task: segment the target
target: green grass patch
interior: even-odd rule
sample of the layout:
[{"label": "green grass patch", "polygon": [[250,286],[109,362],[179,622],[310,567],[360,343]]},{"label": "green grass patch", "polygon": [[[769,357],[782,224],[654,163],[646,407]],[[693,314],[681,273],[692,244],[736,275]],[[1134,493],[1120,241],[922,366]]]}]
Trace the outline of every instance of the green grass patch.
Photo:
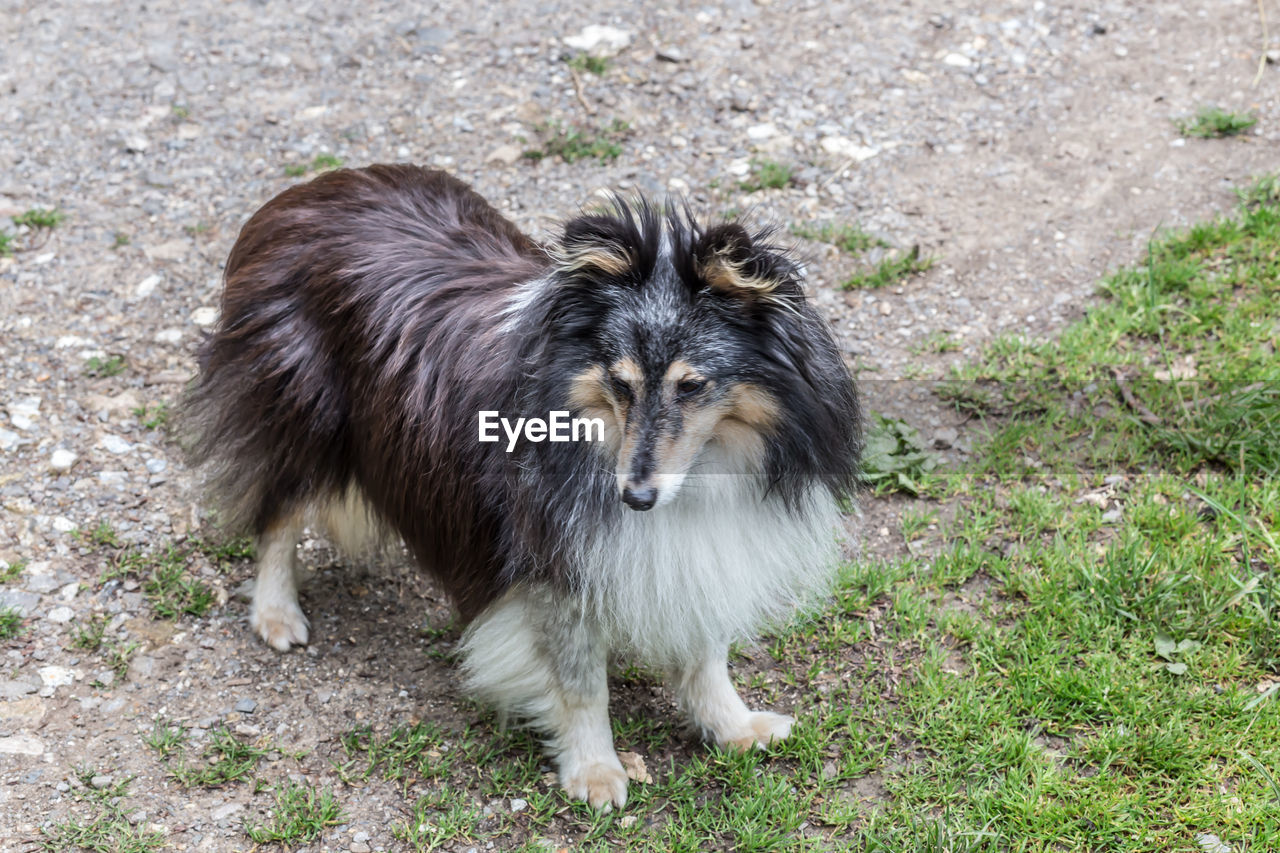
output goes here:
[{"label": "green grass patch", "polygon": [[[80,766],[73,774],[79,787],[72,788],[72,794],[75,799],[87,804],[91,812],[86,816],[77,815],[41,827],[41,837],[35,842],[40,849],[59,852],[73,850],[97,853],[146,853],[164,848],[167,843],[163,833],[143,825],[132,825],[126,815],[125,800],[132,777],[117,779],[110,773],[102,774],[90,768]],[[112,778],[109,782],[98,787],[93,786],[93,780],[100,776]]]},{"label": "green grass patch", "polygon": [[309,783],[298,783],[287,779],[272,787],[274,805],[271,810],[269,821],[262,823],[246,823],[245,830],[251,840],[258,844],[279,844],[287,846],[309,843],[316,840],[326,828],[340,824],[343,819],[342,811],[331,789],[319,790]]},{"label": "green grass patch", "polygon": [[189,732],[183,728],[158,721],[150,735],[143,740],[158,753],[168,768],[169,774],[185,788],[202,788],[219,787],[233,782],[252,779],[261,760],[271,752],[271,748],[248,743],[223,726],[209,731],[207,743],[200,755],[194,757],[189,754],[186,741]]},{"label": "green grass patch", "polygon": [[1214,106],[1202,107],[1193,117],[1178,120],[1176,124],[1181,134],[1186,137],[1203,138],[1218,138],[1239,135],[1252,129],[1257,124],[1257,117],[1250,113],[1230,111]]},{"label": "green grass patch", "polygon": [[766,189],[783,189],[792,183],[794,175],[794,168],[787,164],[770,160],[752,160],[750,166],[750,172],[744,180],[740,181],[738,186],[741,191],[749,193],[757,192]]},{"label": "green grass patch", "polygon": [[926,490],[932,481],[932,474],[938,463],[938,458],[927,450],[917,430],[900,419],[890,419],[876,413],[872,418],[865,440],[861,477],[879,493],[900,492],[915,496]]},{"label": "green grass patch", "polygon": [[541,142],[539,147],[527,149],[523,153],[524,158],[536,161],[552,157],[558,157],[568,164],[585,159],[593,159],[603,164],[616,160],[623,152],[622,143],[630,133],[630,124],[619,120],[613,121],[595,130],[564,124],[558,121],[551,121],[539,126],[538,131]]},{"label": "green grass patch", "polygon": [[0,608],[0,641],[13,639],[25,633],[27,629],[24,619],[19,610],[9,607]]},{"label": "green grass patch", "polygon": [[127,367],[124,357],[119,355],[111,355],[104,358],[99,356],[93,356],[87,359],[84,366],[85,375],[91,378],[107,378],[116,376],[124,372]]},{"label": "green grass patch", "polygon": [[598,76],[602,76],[607,73],[609,66],[609,58],[583,53],[578,53],[567,59],[567,64],[577,71],[590,73]]},{"label": "green grass patch", "polygon": [[792,234],[802,238],[835,246],[847,254],[858,255],[873,247],[881,247],[888,248],[888,243],[854,225],[834,223],[825,223],[817,225],[793,225],[790,230]]},{"label": "green grass patch", "polygon": [[155,618],[178,619],[185,615],[202,617],[217,599],[210,587],[191,572],[190,565],[199,558],[206,559],[222,572],[236,564],[252,557],[253,549],[248,539],[235,539],[220,543],[194,539],[151,549],[136,545],[122,546],[115,532],[108,523],[104,522],[82,538],[108,560],[99,578],[100,584],[116,579],[131,577],[140,581],[142,590]]},{"label": "green grass patch", "polygon": [[843,288],[848,290],[859,289],[877,289],[896,284],[916,274],[930,269],[934,262],[934,258],[921,255],[920,247],[917,245],[906,251],[891,253],[885,257],[869,269],[857,272],[843,283]]},{"label": "green grass patch", "polygon": [[145,428],[154,430],[168,428],[171,414],[169,403],[162,402],[151,405],[145,404],[132,410],[133,414]]},{"label": "green grass patch", "polygon": [[[1145,262],[1107,278],[1087,316],[1053,340],[998,339],[980,362],[961,368],[947,394],[954,403],[985,421],[970,464],[945,476],[945,493],[956,508],[933,557],[909,560],[900,578],[882,588],[888,619],[879,627],[899,648],[916,646],[912,675],[897,692],[891,724],[911,761],[899,760],[883,784],[887,800],[859,823],[866,849],[904,849],[945,836],[961,850],[1204,850],[1213,838],[1240,851],[1280,846],[1273,779],[1280,755],[1280,584],[1276,578],[1280,516],[1280,373],[1275,360],[1280,214],[1266,183],[1243,192],[1239,214],[1152,241]],[[917,821],[920,814],[942,815],[937,824]]]},{"label": "green grass patch", "polygon": [[343,159],[330,153],[322,153],[317,155],[308,163],[296,163],[284,165],[285,176],[294,177],[301,177],[310,172],[320,173],[340,168],[344,165]]},{"label": "green grass patch", "polygon": [[121,544],[117,532],[108,520],[104,519],[97,524],[94,528],[88,531],[78,531],[76,535],[88,545],[99,548],[119,548]]},{"label": "green grass patch", "polygon": [[6,584],[15,581],[20,578],[26,567],[28,561],[22,560],[17,560],[11,563],[5,563],[0,568],[0,585]]},{"label": "green grass patch", "polygon": [[161,718],[157,718],[153,723],[152,732],[144,738],[144,743],[157,752],[162,759],[167,759],[180,753],[184,748],[188,730],[180,724],[171,723]]},{"label": "green grass patch", "polygon": [[28,227],[33,230],[40,229],[53,229],[66,219],[64,214],[56,209],[33,208],[13,218],[15,225]]}]

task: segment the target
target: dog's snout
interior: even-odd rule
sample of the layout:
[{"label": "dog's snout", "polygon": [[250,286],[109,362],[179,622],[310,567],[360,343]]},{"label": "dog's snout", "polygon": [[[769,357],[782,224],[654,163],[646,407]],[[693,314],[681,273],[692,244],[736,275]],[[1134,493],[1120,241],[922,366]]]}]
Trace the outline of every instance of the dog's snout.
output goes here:
[{"label": "dog's snout", "polygon": [[625,504],[634,510],[643,511],[651,509],[655,504],[657,497],[657,490],[652,486],[646,486],[634,488],[630,486],[625,486],[622,492],[622,499]]}]

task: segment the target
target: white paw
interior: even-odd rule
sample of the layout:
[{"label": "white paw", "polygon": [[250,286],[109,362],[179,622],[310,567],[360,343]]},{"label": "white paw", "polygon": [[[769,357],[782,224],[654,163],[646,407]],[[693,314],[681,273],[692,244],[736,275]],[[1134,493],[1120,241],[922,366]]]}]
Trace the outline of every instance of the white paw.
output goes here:
[{"label": "white paw", "polygon": [[309,635],[309,623],[296,601],[284,602],[261,606],[255,601],[251,609],[250,618],[250,625],[270,646],[280,651],[288,651],[292,645],[303,645],[307,643]]},{"label": "white paw", "polygon": [[771,712],[752,712],[736,725],[724,731],[715,732],[717,743],[724,748],[745,750],[764,749],[772,743],[783,740],[790,734],[794,721],[791,717]]},{"label": "white paw", "polygon": [[569,796],[574,799],[587,801],[592,807],[607,811],[614,807],[621,808],[626,803],[628,776],[615,756],[611,762],[583,763],[570,767],[571,762],[563,762],[559,776],[562,784]]}]

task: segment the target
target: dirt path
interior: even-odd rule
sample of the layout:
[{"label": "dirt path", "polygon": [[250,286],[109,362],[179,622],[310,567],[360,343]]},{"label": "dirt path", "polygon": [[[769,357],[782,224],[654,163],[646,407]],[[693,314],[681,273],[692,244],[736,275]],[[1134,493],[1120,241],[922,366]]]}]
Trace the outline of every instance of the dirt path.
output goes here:
[{"label": "dirt path", "polygon": [[[809,242],[810,274],[876,409],[900,413],[930,431],[948,420],[908,378],[938,373],[1001,331],[1049,335],[1083,311],[1098,276],[1137,259],[1151,230],[1201,219],[1232,204],[1231,187],[1280,164],[1280,71],[1271,65],[1252,89],[1262,34],[1251,3],[995,3],[745,2],[631,11],[631,4],[509,3],[455,3],[419,16],[400,4],[269,3],[196,3],[3,3],[0,21],[0,227],[30,207],[59,208],[67,217],[52,233],[18,234],[16,256],[0,262],[0,559],[26,567],[0,587],[0,602],[25,614],[26,633],[0,644],[0,847],[18,850],[47,823],[78,812],[76,767],[132,780],[127,809],[140,826],[157,825],[175,849],[230,850],[248,846],[240,823],[264,805],[244,784],[191,792],[178,787],[140,738],[158,714],[205,730],[219,722],[308,756],[271,755],[269,774],[303,773],[330,783],[337,734],[364,723],[382,726],[416,718],[467,723],[477,712],[457,697],[449,665],[424,653],[423,624],[446,625],[449,611],[425,583],[398,569],[338,569],[321,550],[307,552],[318,577],[305,597],[316,641],[304,652],[279,657],[248,636],[244,604],[228,596],[250,567],[221,571],[208,555],[193,555],[192,570],[222,597],[205,617],[153,622],[136,580],[97,585],[105,557],[73,534],[107,524],[123,544],[181,542],[201,525],[192,478],[161,430],[146,426],[192,374],[194,344],[216,307],[220,266],[243,219],[322,153],[356,164],[405,159],[451,168],[541,237],[601,189],[687,192],[704,211],[748,207],[775,223],[849,222],[938,258],[931,271],[889,290],[845,294],[836,288],[852,262]],[[389,826],[403,817],[404,798],[389,784],[343,791],[349,820],[316,848],[395,849]],[[546,119],[595,128],[618,119],[630,125],[615,162],[523,159]],[[1260,116],[1255,133],[1230,140],[1181,140],[1172,121],[1212,102]],[[563,40],[591,24],[612,24],[630,37],[601,75],[570,69]],[[112,642],[140,644],[125,675],[116,680],[103,657],[70,642],[95,613],[105,614]],[[735,189],[754,160],[794,166],[792,186],[748,194]],[[658,691],[618,699],[663,710],[670,702]],[[888,522],[889,505],[867,508],[873,530]],[[959,349],[938,355],[927,344],[945,333]]]}]

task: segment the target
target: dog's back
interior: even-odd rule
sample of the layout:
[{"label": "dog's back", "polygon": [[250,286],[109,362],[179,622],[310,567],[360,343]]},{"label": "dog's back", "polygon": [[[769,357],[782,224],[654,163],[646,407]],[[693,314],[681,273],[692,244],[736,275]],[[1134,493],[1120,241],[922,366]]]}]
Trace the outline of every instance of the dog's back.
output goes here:
[{"label": "dog's back", "polygon": [[[228,259],[220,324],[201,352],[201,376],[185,405],[194,461],[209,464],[224,524],[262,536],[276,526],[291,524],[307,507],[354,507],[353,493],[368,499],[428,565],[438,566],[463,612],[474,612],[489,598],[499,533],[497,516],[485,508],[500,493],[503,475],[483,454],[457,459],[458,450],[474,439],[474,411],[486,406],[469,398],[485,388],[487,406],[511,383],[512,357],[492,321],[509,300],[512,286],[540,275],[548,262],[542,250],[466,185],[444,173],[407,165],[336,171],[278,195],[246,223]],[[465,475],[420,478],[407,485],[408,474],[447,470]]]}]

